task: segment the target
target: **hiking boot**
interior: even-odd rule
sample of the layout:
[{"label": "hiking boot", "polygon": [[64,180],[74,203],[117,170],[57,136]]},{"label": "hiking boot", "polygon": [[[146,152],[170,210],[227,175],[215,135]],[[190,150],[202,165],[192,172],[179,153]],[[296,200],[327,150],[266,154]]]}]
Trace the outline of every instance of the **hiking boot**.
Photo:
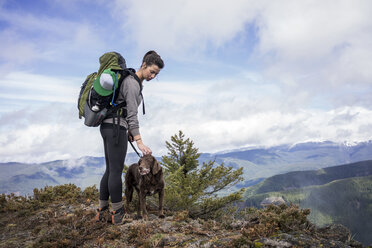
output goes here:
[{"label": "hiking boot", "polygon": [[95,218],[96,222],[106,222],[106,221],[108,222],[110,218],[109,219],[109,215],[110,215],[108,206],[104,206],[106,207],[100,208],[97,209],[97,213]]},{"label": "hiking boot", "polygon": [[113,211],[112,212],[112,224],[123,224],[123,219],[125,214],[124,207],[121,207],[120,209]]}]

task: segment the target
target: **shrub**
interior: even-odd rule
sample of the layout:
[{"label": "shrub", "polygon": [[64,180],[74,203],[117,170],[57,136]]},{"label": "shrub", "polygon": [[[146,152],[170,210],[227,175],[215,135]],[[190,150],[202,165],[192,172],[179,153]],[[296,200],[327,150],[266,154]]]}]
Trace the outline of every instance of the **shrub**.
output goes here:
[{"label": "shrub", "polygon": [[179,134],[171,137],[171,142],[166,141],[166,146],[168,150],[168,156],[162,156],[162,164],[165,169],[165,179],[166,183],[165,196],[165,204],[167,208],[173,211],[177,211],[188,210],[190,217],[198,217],[205,218],[216,217],[221,210],[234,202],[238,201],[242,198],[243,190],[223,196],[218,195],[225,189],[238,183],[243,180],[242,175],[242,168],[235,170],[231,167],[227,167],[222,164],[216,166],[214,161],[210,161],[199,166],[198,159],[201,155],[195,147],[193,141],[186,139],[181,130]]},{"label": "shrub", "polygon": [[308,221],[307,217],[310,213],[310,209],[301,209],[297,206],[293,205],[288,206],[284,204],[278,206],[274,205],[270,205],[263,209],[258,210],[250,209],[246,212],[245,219],[248,220],[247,224],[243,227],[242,232],[243,236],[252,240],[264,237],[269,237],[279,232],[288,232],[295,231],[310,232],[314,230],[314,226]]}]

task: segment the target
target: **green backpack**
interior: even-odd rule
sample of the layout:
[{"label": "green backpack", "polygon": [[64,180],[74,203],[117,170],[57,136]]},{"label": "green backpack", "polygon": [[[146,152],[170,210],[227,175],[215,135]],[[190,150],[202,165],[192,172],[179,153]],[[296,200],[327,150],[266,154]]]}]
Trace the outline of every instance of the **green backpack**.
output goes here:
[{"label": "green backpack", "polygon": [[81,88],[78,100],[79,118],[85,117],[84,125],[96,127],[100,125],[103,120],[110,115],[118,111],[126,105],[125,101],[119,104],[115,103],[119,92],[120,86],[124,78],[129,75],[135,73],[135,69],[127,68],[125,60],[118,52],[109,52],[102,55],[99,60],[100,64],[98,72],[95,72],[88,75],[81,87]]}]

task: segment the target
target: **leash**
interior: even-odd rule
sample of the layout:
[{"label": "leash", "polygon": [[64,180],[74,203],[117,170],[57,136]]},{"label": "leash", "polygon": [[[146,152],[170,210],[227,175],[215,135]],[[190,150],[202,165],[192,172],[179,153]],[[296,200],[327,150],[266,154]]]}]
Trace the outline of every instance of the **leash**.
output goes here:
[{"label": "leash", "polygon": [[141,159],[141,156],[136,149],[132,143],[132,142],[129,141],[129,142],[133,149],[137,154]]}]

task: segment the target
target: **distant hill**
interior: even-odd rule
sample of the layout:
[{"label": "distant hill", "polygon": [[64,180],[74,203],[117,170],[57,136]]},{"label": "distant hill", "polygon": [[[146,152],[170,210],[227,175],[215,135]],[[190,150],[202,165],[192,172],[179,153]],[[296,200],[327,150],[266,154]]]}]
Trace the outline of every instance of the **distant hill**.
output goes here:
[{"label": "distant hill", "polygon": [[[71,160],[59,160],[37,164],[15,163],[0,163],[0,193],[14,193],[22,195],[31,194],[34,188],[42,188],[46,186],[53,186],[63,184],[73,183],[80,187],[84,188],[95,184],[98,185],[105,169],[105,161],[103,157],[82,157],[82,158]],[[138,161],[138,156],[132,153],[127,155],[126,163],[130,164],[134,162]]]},{"label": "distant hill", "polygon": [[338,166],[312,171],[292,172],[274,176],[266,179],[260,183],[247,189],[244,198],[246,206],[260,207],[261,202],[270,197],[281,197],[288,203],[298,204],[302,208],[310,208],[311,212],[309,219],[317,225],[322,226],[334,223],[343,224],[349,228],[356,239],[366,244],[372,243],[372,207],[372,160]]},{"label": "distant hill", "polygon": [[277,175],[270,177],[256,185],[248,188],[246,192],[246,196],[247,196],[269,192],[282,191],[310,186],[315,185],[322,185],[336,180],[354,177],[362,177],[372,175],[372,160],[363,161],[354,163],[336,166],[329,167],[317,170],[305,171],[295,171]]},{"label": "distant hill", "polygon": [[[236,168],[243,167],[244,175],[243,173],[244,181],[229,190],[234,191],[240,188],[245,188],[254,185],[271,176],[293,171],[300,171],[311,170],[372,159],[372,141],[351,145],[328,142],[311,142],[292,145],[284,145],[266,148],[250,148],[231,151],[227,152],[209,153],[203,153],[199,159],[200,163],[215,160],[218,164],[223,163],[228,166]],[[68,160],[58,160],[45,163],[36,164],[16,163],[0,163],[0,193],[8,193],[15,192],[22,195],[27,194],[32,194],[33,188],[41,188],[47,185],[51,186],[68,183],[73,183],[78,186],[83,188],[94,184],[98,184],[105,168],[104,157],[81,157],[83,158]],[[135,153],[129,153],[125,163],[129,165],[139,160]]]},{"label": "distant hill", "polygon": [[200,161],[216,160],[217,163],[224,163],[225,165],[232,166],[236,168],[243,167],[245,182],[241,183],[237,188],[244,188],[255,184],[261,181],[265,178],[275,175],[293,171],[301,171],[318,169],[372,159],[372,141],[356,143],[352,145],[344,143],[337,143],[327,141],[323,142],[313,142],[301,143],[294,145],[283,145],[266,148],[249,148],[226,152],[222,152],[211,154],[202,154]]}]

